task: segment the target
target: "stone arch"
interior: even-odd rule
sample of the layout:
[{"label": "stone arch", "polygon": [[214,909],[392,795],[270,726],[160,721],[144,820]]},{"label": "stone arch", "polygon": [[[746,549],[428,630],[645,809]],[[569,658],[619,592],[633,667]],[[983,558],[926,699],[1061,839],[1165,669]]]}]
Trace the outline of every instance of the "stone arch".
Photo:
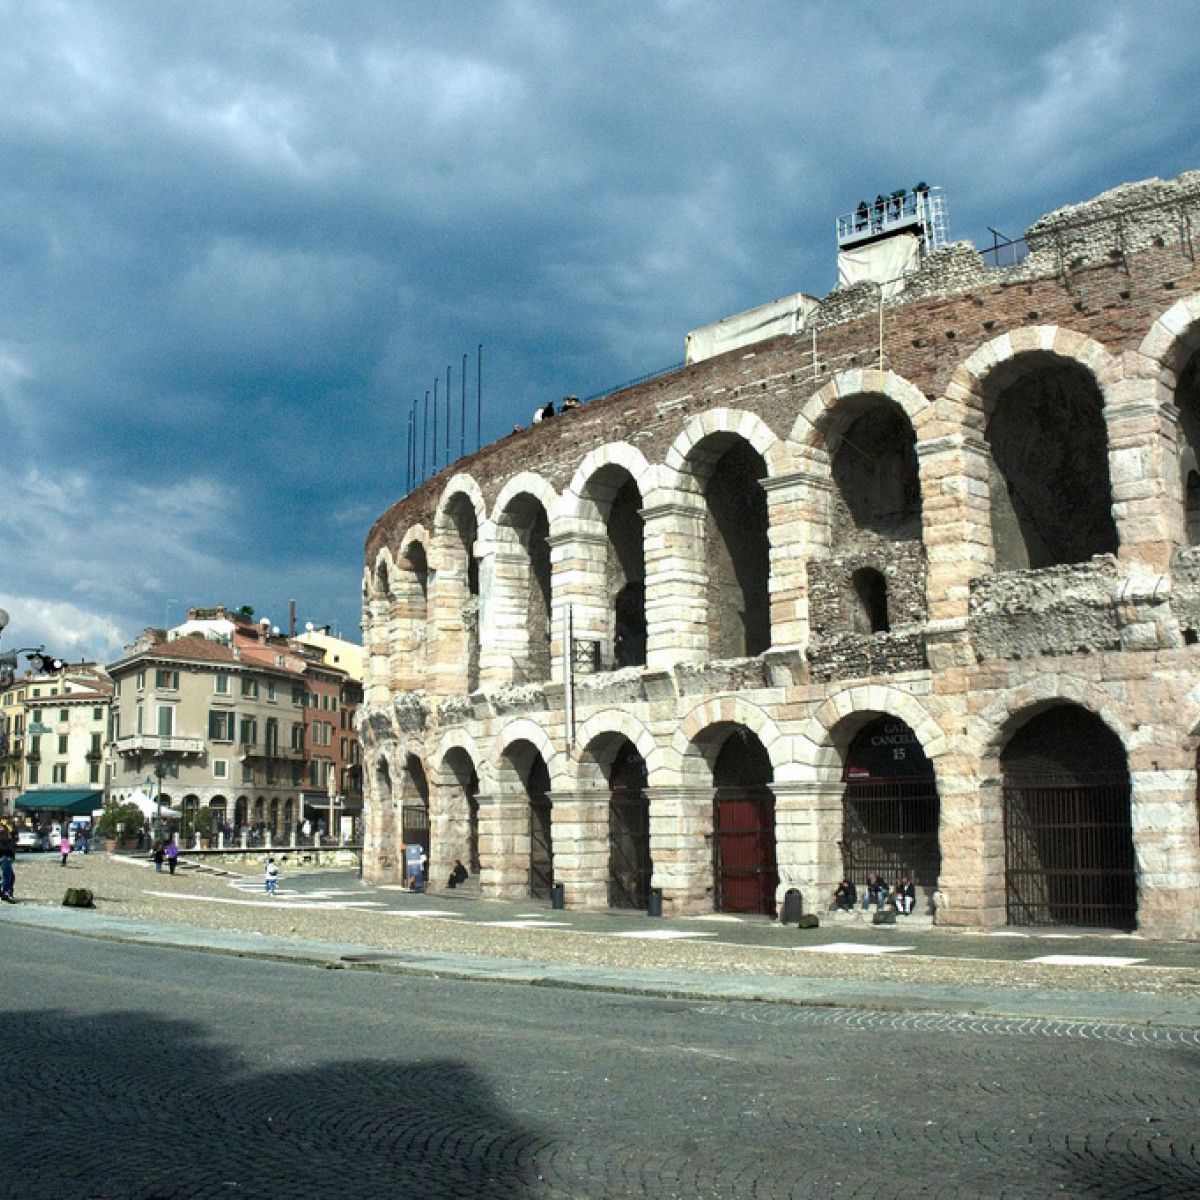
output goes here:
[{"label": "stone arch", "polygon": [[935,404],[911,382],[894,372],[864,369],[839,372],[805,402],[792,428],[790,440],[798,446],[823,454],[830,437],[841,435],[850,416],[843,414],[845,401],[861,396],[881,396],[891,401],[904,413],[913,429],[918,441],[924,441],[933,436],[932,427],[936,419]]},{"label": "stone arch", "polygon": [[514,499],[524,492],[539,500],[549,519],[557,515],[559,496],[551,484],[540,474],[528,471],[522,471],[508,479],[501,489],[492,505],[491,523],[498,528],[505,525],[505,515]]},{"label": "stone arch", "polygon": [[830,697],[813,713],[796,737],[796,766],[803,776],[831,782],[840,782],[844,754],[856,734],[872,720],[881,715],[892,716],[902,721],[910,728],[931,761],[947,753],[949,748],[947,736],[941,726],[923,705],[907,691],[885,685],[871,684],[847,687]]},{"label": "stone arch", "polygon": [[588,752],[593,743],[607,735],[624,739],[634,746],[645,762],[652,786],[656,781],[667,782],[663,751],[646,725],[626,711],[618,709],[606,709],[589,717],[576,731],[576,750],[572,765],[578,783],[594,784],[596,780],[588,778]]},{"label": "stone arch", "polygon": [[499,729],[492,737],[493,750],[487,761],[487,767],[491,778],[498,781],[504,772],[505,756],[510,747],[517,741],[526,741],[540,754],[549,774],[552,791],[567,786],[570,781],[570,769],[565,755],[558,751],[543,725],[528,718],[518,718]]},{"label": "stone arch", "polygon": [[696,493],[701,492],[703,480],[734,438],[747,443],[765,462],[770,479],[788,474],[795,468],[790,449],[757,414],[738,409],[716,408],[695,415],[688,421],[667,450],[663,466],[663,485],[667,490]]},{"label": "stone arch", "polygon": [[487,518],[486,504],[481,488],[472,475],[462,472],[457,473],[448,480],[439,497],[433,520],[433,525],[435,533],[444,527],[447,518],[446,511],[451,502],[460,496],[465,497],[475,512],[477,522],[481,527]]},{"label": "stone arch", "polygon": [[790,777],[794,771],[792,739],[781,732],[776,722],[760,707],[736,696],[725,696],[704,701],[691,709],[682,719],[672,740],[672,752],[680,766],[680,774],[685,783],[705,785],[721,745],[703,736],[707,733],[722,728],[744,727],[754,733],[770,757],[776,781]]},{"label": "stone arch", "polygon": [[1055,326],[1020,327],[983,345],[957,369],[945,394],[948,407],[959,409],[960,427],[978,431],[984,441],[988,480],[988,529],[992,570],[1021,570],[1085,562],[1098,554],[1117,554],[1120,548],[1114,508],[1112,459],[1121,393],[1114,385],[1121,377],[1122,364],[1099,343],[1079,333]]},{"label": "stone arch", "polygon": [[621,467],[632,479],[644,499],[653,488],[655,471],[640,450],[626,442],[613,442],[595,448],[585,456],[575,471],[559,502],[559,515],[568,518],[599,520],[602,516],[588,496],[588,483],[606,467]]},{"label": "stone arch", "polygon": [[453,780],[446,774],[445,759],[452,750],[460,750],[470,758],[480,772],[482,782],[482,772],[488,763],[475,738],[467,729],[455,728],[446,731],[439,739],[430,757],[430,782],[445,786]]},{"label": "stone arch", "polygon": [[1173,545],[1195,546],[1200,544],[1200,294],[1180,300],[1156,320],[1139,349],[1139,361],[1147,373],[1153,373],[1153,395],[1163,427],[1163,482],[1169,509],[1168,521]]},{"label": "stone arch", "polygon": [[1136,750],[1137,740],[1122,713],[1119,702],[1112,694],[1084,680],[1064,675],[1043,675],[995,697],[991,703],[967,722],[966,745],[977,763],[984,778],[998,778],[1000,753],[1016,732],[1033,717],[1056,705],[1071,704],[1095,715],[1113,732],[1130,758]]},{"label": "stone arch", "polygon": [[369,575],[372,598],[389,600],[392,595],[396,570],[395,562],[390,548],[385,546],[377,553],[373,567]]},{"label": "stone arch", "polygon": [[434,519],[431,558],[434,574],[429,603],[429,625],[433,632],[434,650],[430,663],[438,694],[451,695],[474,691],[479,685],[480,655],[480,625],[482,600],[481,529],[486,519],[486,508],[479,485],[467,474],[454,475],[441,495]]}]

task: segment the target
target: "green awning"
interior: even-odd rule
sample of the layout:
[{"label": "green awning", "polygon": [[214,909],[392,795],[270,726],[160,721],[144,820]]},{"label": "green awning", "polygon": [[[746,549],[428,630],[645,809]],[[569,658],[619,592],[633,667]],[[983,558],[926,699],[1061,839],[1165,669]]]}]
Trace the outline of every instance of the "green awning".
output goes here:
[{"label": "green awning", "polygon": [[27,811],[42,811],[72,815],[89,815],[95,810],[103,807],[103,793],[99,791],[81,790],[45,790],[24,793],[17,798],[14,804],[15,809]]}]

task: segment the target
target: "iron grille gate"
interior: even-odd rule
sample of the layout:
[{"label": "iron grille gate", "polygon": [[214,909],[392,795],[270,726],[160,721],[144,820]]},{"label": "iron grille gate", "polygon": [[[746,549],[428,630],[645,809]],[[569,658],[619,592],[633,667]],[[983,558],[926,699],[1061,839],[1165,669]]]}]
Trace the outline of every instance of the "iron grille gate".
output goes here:
[{"label": "iron grille gate", "polygon": [[1004,819],[1007,921],[1013,925],[1070,925],[1132,930],[1136,923],[1136,882],[1130,812],[1130,784],[1126,773],[1082,777],[1028,776],[1008,783],[1004,789]]},{"label": "iron grille gate", "polygon": [[554,880],[553,872],[552,833],[551,819],[552,805],[548,795],[536,794],[530,797],[530,894],[532,898],[549,899]]},{"label": "iron grille gate", "polygon": [[649,804],[647,794],[639,788],[613,787],[610,792],[609,811],[609,837],[610,857],[609,880],[609,906],[615,908],[645,909],[648,903],[652,868],[649,832]]},{"label": "iron grille gate", "polygon": [[844,876],[862,886],[872,873],[893,885],[901,874],[908,874],[915,887],[930,892],[936,890],[940,871],[940,852],[938,836],[939,800],[933,778],[909,778],[849,780],[844,794],[842,851]]},{"label": "iron grille gate", "polygon": [[428,809],[423,805],[403,805],[401,812],[401,840],[405,845],[420,844],[428,855],[429,849],[429,818]]},{"label": "iron grille gate", "polygon": [[778,880],[775,848],[774,795],[766,788],[719,788],[714,796],[714,855],[715,907],[718,912],[775,915],[775,893]]}]

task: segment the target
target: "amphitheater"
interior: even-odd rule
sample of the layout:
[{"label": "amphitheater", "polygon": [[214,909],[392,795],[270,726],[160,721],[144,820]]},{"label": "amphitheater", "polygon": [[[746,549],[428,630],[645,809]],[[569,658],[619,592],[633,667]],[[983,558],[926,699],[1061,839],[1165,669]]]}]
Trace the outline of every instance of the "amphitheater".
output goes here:
[{"label": "amphitheater", "polygon": [[377,520],[365,541],[364,629],[369,665],[361,722],[366,780],[365,875],[380,882],[404,878],[403,844],[425,847],[435,891],[459,858],[484,896],[549,898],[570,908],[646,908],[666,914],[824,912],[840,878],[911,875],[919,912],[942,925],[1096,927],[1161,937],[1200,936],[1200,827],[1197,802],[1200,695],[1200,171],[1133,183],[1043,217],[1027,230],[1021,260],[996,268],[968,242],[924,247],[898,286],[863,279],[803,305],[795,322],[509,435],[420,485]]}]

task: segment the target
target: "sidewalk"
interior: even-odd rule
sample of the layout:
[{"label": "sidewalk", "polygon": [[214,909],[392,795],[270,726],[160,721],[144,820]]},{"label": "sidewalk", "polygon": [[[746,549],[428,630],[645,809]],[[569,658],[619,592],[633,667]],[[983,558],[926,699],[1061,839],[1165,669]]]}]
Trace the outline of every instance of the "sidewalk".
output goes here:
[{"label": "sidewalk", "polygon": [[[338,969],[353,969],[675,998],[765,1002],[903,1013],[932,1013],[1200,1029],[1200,971],[1196,968],[1132,968],[1122,972],[971,959],[937,960],[914,954],[864,960],[852,954],[797,955],[795,945],[737,946],[692,942],[636,943],[586,933],[469,927],[408,913],[290,907],[233,899],[229,881],[197,875],[160,875],[144,866],[92,856],[66,869],[20,860],[17,905],[0,908],[0,920],[57,933]],[[97,893],[97,909],[79,910],[58,907],[64,886],[89,886]],[[174,888],[179,898],[158,894]]]}]

